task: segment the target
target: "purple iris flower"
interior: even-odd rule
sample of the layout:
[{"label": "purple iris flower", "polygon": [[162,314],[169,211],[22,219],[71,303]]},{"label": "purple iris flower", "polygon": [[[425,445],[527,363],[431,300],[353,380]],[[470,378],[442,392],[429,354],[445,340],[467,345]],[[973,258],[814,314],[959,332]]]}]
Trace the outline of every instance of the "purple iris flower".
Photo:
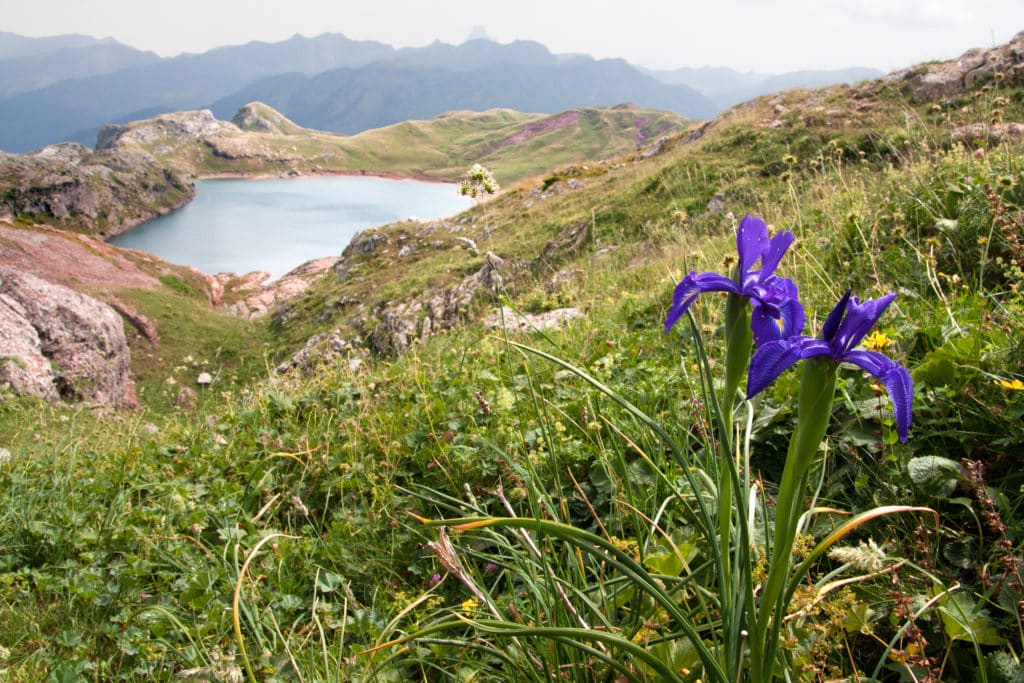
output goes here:
[{"label": "purple iris flower", "polygon": [[836,363],[848,362],[857,365],[879,379],[887,389],[893,403],[900,442],[906,442],[912,418],[911,411],[913,381],[907,370],[881,353],[854,349],[881,316],[896,294],[891,293],[880,298],[861,302],[848,290],[823,324],[821,339],[800,336],[770,342],[759,347],[751,360],[747,391],[748,398],[757,394],[797,361],[817,357],[829,357]]},{"label": "purple iris flower", "polygon": [[[729,292],[752,301],[751,328],[756,345],[800,334],[805,320],[803,306],[799,303],[797,287],[790,279],[777,277],[774,273],[782,257],[794,239],[793,232],[786,231],[769,238],[767,226],[762,219],[748,215],[740,222],[736,240],[739,259],[739,278],[735,279],[713,272],[697,273],[693,270],[677,285],[673,297],[673,303],[665,321],[666,333],[683,316],[689,307],[702,292]],[[760,269],[754,269],[760,260]]]}]

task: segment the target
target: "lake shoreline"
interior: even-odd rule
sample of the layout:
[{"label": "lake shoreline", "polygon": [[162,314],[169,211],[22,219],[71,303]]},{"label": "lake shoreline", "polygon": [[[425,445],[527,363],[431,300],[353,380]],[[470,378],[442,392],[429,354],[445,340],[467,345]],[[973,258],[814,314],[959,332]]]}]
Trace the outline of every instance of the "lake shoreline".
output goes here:
[{"label": "lake shoreline", "polygon": [[[357,172],[328,170],[315,172],[294,173],[290,172],[257,172],[253,173],[239,172],[225,172],[198,174],[190,177],[190,182],[212,180],[241,180],[296,179],[324,177],[373,177],[392,180],[407,180],[419,182],[457,185],[458,181],[426,176],[413,175],[394,172],[372,171],[363,171]],[[149,222],[173,213],[187,206],[194,200],[196,195],[194,191],[190,195],[171,206],[155,210],[150,215],[123,222],[114,229],[96,236],[100,241],[105,242],[129,232]]]},{"label": "lake shoreline", "polygon": [[401,173],[380,171],[362,171],[358,172],[344,171],[319,171],[317,172],[286,172],[282,173],[264,172],[251,173],[239,172],[221,172],[196,175],[193,179],[198,180],[236,179],[243,180],[284,179],[297,179],[323,177],[373,177],[392,180],[409,180],[421,182],[440,183],[457,185],[459,181],[426,176],[413,175]]},{"label": "lake shoreline", "polygon": [[[147,222],[109,240],[112,245],[142,251],[174,263],[190,265],[206,274],[264,272],[274,281],[308,261],[340,253],[356,233],[366,229],[408,219],[431,220],[453,216],[472,207],[473,201],[459,194],[457,184],[434,179],[426,181],[398,174],[321,173],[300,175],[215,173],[194,181],[195,199],[178,210]],[[248,182],[262,179],[266,184]]]},{"label": "lake shoreline", "polygon": [[193,185],[193,191],[181,200],[170,205],[149,210],[144,216],[126,220],[115,226],[108,227],[106,231],[91,236],[98,240],[105,242],[124,234],[148,222],[173,213],[187,206],[194,200],[196,193]]}]

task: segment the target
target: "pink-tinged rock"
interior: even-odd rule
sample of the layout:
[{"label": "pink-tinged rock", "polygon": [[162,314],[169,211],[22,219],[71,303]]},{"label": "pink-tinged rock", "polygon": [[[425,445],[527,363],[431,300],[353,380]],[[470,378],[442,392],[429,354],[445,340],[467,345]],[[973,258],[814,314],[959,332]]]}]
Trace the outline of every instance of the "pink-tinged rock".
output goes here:
[{"label": "pink-tinged rock", "polygon": [[0,265],[0,382],[8,382],[15,391],[34,395],[49,401],[89,402],[108,407],[137,408],[138,400],[130,373],[130,357],[121,316],[111,307],[90,297],[60,285],[53,284],[16,268]]}]

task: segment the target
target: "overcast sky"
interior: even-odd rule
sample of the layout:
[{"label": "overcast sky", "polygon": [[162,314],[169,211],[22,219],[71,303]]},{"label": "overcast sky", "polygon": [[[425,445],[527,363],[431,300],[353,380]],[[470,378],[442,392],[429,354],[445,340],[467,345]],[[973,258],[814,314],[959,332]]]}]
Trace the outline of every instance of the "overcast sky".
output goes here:
[{"label": "overcast sky", "polygon": [[425,45],[436,40],[457,45],[479,25],[491,39],[504,43],[520,39],[539,41],[556,53],[581,52],[600,58],[620,57],[634,63],[655,68],[715,66],[774,73],[793,70],[868,66],[888,71],[928,60],[954,58],[970,48],[1004,43],[1024,28],[1024,0],[512,0],[505,2],[452,0],[111,0],[0,0],[0,30],[31,36],[77,33],[107,37],[166,56],[255,40],[274,42],[299,34],[341,33],[352,39],[377,40],[397,47]]}]

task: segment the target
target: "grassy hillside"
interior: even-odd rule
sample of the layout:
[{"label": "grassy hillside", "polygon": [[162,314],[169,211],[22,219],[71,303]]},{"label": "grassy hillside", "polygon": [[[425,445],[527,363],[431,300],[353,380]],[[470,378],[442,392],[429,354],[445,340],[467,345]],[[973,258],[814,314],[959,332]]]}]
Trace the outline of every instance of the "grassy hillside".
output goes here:
[{"label": "grassy hillside", "polygon": [[534,114],[505,110],[450,112],[429,120],[409,121],[347,137],[299,127],[271,107],[253,102],[239,111],[234,120],[242,125],[242,132],[226,127],[199,136],[182,135],[176,127],[163,123],[174,115],[127,124],[116,144],[126,148],[141,147],[167,165],[199,176],[214,173],[381,173],[456,181],[471,163],[485,163],[501,182],[511,182],[566,162],[601,159],[630,153],[654,143],[660,136],[685,129],[689,122],[673,113],[622,106],[611,108],[581,108],[554,115]]},{"label": "grassy hillside", "polygon": [[[743,104],[691,134],[675,136],[654,155],[565,165],[506,186],[498,196],[449,221],[387,225],[362,235],[334,270],[269,321],[265,378],[244,387],[214,385],[193,410],[154,407],[162,426],[156,435],[140,428],[151,414],[106,418],[9,399],[0,404],[8,459],[0,468],[3,603],[0,607],[0,667],[11,680],[61,679],[438,680],[750,680],[770,662],[805,680],[1019,680],[1021,632],[1024,416],[1024,142],[1024,80],[1008,67],[931,100],[914,95],[915,73],[849,88],[792,92]],[[852,365],[840,367],[834,399],[803,403],[825,411],[828,439],[810,441],[810,466],[790,489],[790,436],[805,423],[795,407],[803,370],[787,372],[751,402],[723,393],[727,360],[740,356],[722,295],[705,294],[669,335],[662,325],[676,284],[689,270],[730,273],[736,262],[735,226],[749,212],[796,236],[778,271],[798,284],[810,334],[819,334],[828,313],[849,287],[864,299],[898,293],[868,343],[910,370],[914,383],[911,437],[900,444],[886,387]],[[584,315],[566,327],[512,335],[479,322],[504,303],[533,314],[573,306]],[[779,554],[781,521],[806,501],[815,507]],[[303,346],[307,351],[289,374],[270,370]],[[781,590],[783,611],[757,605]],[[421,130],[411,123],[394,131],[414,138]],[[756,658],[779,643],[781,655]],[[192,360],[213,362],[208,348]]]}]

